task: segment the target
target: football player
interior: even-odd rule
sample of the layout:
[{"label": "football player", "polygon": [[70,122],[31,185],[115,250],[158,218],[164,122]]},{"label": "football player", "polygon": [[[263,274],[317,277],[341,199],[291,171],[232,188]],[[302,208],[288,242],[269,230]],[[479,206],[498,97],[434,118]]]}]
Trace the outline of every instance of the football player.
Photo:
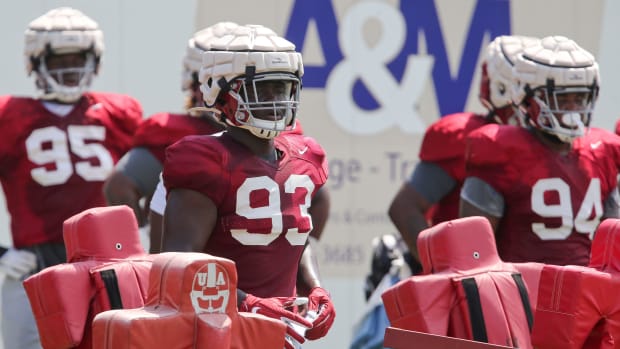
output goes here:
[{"label": "football player", "polygon": [[[218,135],[188,136],[167,148],[163,177],[168,196],[164,219],[163,251],[198,251],[235,260],[239,277],[238,301],[240,310],[257,312],[271,317],[295,322],[309,328],[304,337],[313,340],[326,335],[335,318],[335,311],[329,294],[321,285],[316,266],[302,256],[313,224],[307,210],[315,193],[327,181],[327,165],[324,151],[313,139],[293,132],[284,133],[295,125],[303,72],[301,54],[295,51],[295,46],[266,27],[250,25],[237,27],[233,36],[220,38],[212,43],[213,50],[205,52],[199,77],[205,105],[227,124],[227,130]],[[297,269],[310,287],[308,311],[318,313],[312,322],[284,308],[283,303],[296,295]],[[305,339],[290,327],[288,335],[300,344]]]},{"label": "football player", "polygon": [[591,240],[601,218],[618,217],[618,196],[616,178],[618,171],[616,152],[618,141],[616,136],[609,132],[610,137],[585,136],[599,88],[599,72],[597,63],[591,54],[566,37],[554,36],[544,38],[536,45],[526,48],[514,63],[513,101],[528,120],[527,128],[514,128],[497,125],[487,125],[469,134],[466,159],[467,175],[461,194],[460,216],[480,215],[487,217],[495,229],[498,251],[503,260],[511,262],[537,262],[561,265],[586,265],[589,260]]},{"label": "football player", "polygon": [[131,138],[142,119],[142,108],[134,98],[119,94],[87,92],[92,80],[97,73],[104,48],[103,35],[96,22],[81,12],[71,8],[56,8],[31,21],[25,33],[25,60],[28,74],[34,74],[39,96],[35,98],[8,96],[0,96],[0,132],[4,141],[0,147],[0,177],[11,219],[12,247],[1,248],[0,269],[6,276],[2,288],[2,324],[4,348],[40,348],[37,329],[22,283],[25,277],[46,267],[66,262],[62,221],[86,209],[105,205],[101,187],[118,160],[131,147]]},{"label": "football player", "polygon": [[188,41],[185,55],[182,61],[183,67],[181,85],[182,90],[187,93],[185,109],[186,114],[162,113],[154,114],[144,121],[136,133],[133,140],[133,148],[120,160],[111,176],[107,180],[104,186],[104,192],[109,205],[116,205],[125,204],[132,207],[141,226],[152,220],[150,227],[150,252],[155,253],[160,251],[162,222],[160,215],[149,215],[149,203],[159,180],[159,176],[163,167],[165,148],[187,135],[202,134],[212,134],[223,130],[223,125],[215,120],[209,112],[190,112],[191,109],[203,105],[202,95],[198,78],[198,74],[202,61],[201,53],[209,48],[212,39],[226,35],[238,25],[232,22],[220,22],[195,33]]},{"label": "football player", "polygon": [[[202,53],[210,48],[211,41],[230,33],[238,24],[231,22],[220,22],[195,33],[188,43],[183,61],[182,82],[182,90],[187,92],[186,114],[158,113],[145,120],[135,135],[134,146],[118,163],[115,170],[105,183],[104,192],[109,205],[125,204],[133,208],[141,226],[150,223],[150,253],[157,253],[161,251],[162,221],[165,205],[165,190],[159,178],[163,164],[165,148],[187,135],[200,134],[212,134],[223,130],[225,124],[217,121],[209,112],[201,112],[199,107],[204,105],[197,75],[202,63]],[[326,187],[322,187],[314,197],[310,210],[313,221],[311,236],[318,240],[324,230],[329,212],[330,198]],[[292,132],[304,134],[298,119]]]},{"label": "football player", "polygon": [[468,112],[458,113],[445,116],[430,126],[425,133],[419,155],[420,160],[411,177],[398,191],[389,208],[389,216],[406,243],[413,258],[408,260],[413,272],[417,273],[421,271],[417,255],[417,237],[420,232],[433,224],[452,219],[458,218],[459,194],[465,177],[464,142],[465,136],[473,130],[489,123],[496,123],[514,125],[522,125],[522,120],[512,106],[510,94],[513,62],[522,49],[537,42],[535,38],[519,36],[499,36],[488,45],[481,69],[480,100],[488,110],[486,116]]}]

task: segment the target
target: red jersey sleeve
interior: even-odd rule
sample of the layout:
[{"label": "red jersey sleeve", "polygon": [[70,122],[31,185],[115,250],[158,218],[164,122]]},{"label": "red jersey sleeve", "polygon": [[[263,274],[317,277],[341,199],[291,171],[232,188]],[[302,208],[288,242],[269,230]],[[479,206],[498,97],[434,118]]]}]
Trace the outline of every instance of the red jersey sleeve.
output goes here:
[{"label": "red jersey sleeve", "polygon": [[323,182],[322,185],[327,181],[328,175],[328,164],[326,155],[324,150],[318,143],[314,138],[308,137],[304,137],[304,141],[308,148],[309,157],[311,157],[311,161],[316,162],[319,174],[319,175]]},{"label": "red jersey sleeve", "polygon": [[453,178],[458,181],[462,180],[464,176],[464,160],[465,138],[472,131],[488,123],[484,117],[473,113],[459,113],[449,115],[442,118],[430,126],[425,133],[422,143],[419,155],[420,160],[433,163],[439,166]]},{"label": "red jersey sleeve", "polygon": [[129,150],[132,145],[132,138],[142,121],[143,113],[140,103],[134,98],[123,94],[107,93],[98,93],[92,92],[84,95],[91,100],[92,107],[86,113],[97,113],[98,108],[104,108],[107,119],[107,123],[109,124],[108,131],[116,143],[116,147],[122,150],[123,153]]},{"label": "red jersey sleeve", "polygon": [[515,130],[527,132],[526,130],[511,126],[505,126],[494,124],[489,124],[478,129],[470,133],[467,138],[465,156],[467,177],[477,177],[485,181],[501,193],[505,188],[509,188],[517,173],[513,173],[513,168],[510,164],[510,159],[517,157],[510,154],[518,153],[521,148],[519,138],[511,132],[505,132]]}]

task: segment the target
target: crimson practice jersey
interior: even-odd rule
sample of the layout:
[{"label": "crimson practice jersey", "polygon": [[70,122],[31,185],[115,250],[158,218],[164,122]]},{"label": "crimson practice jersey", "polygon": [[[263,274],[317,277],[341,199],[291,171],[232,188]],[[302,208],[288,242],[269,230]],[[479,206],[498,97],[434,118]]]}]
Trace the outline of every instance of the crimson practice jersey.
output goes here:
[{"label": "crimson practice jersey", "polygon": [[200,117],[194,117],[187,114],[157,113],[151,116],[143,122],[135,134],[133,142],[133,147],[145,147],[163,164],[165,156],[165,148],[180,139],[189,135],[212,134],[220,131],[207,121]]},{"label": "crimson practice jersey", "polygon": [[505,210],[497,231],[498,251],[503,260],[511,262],[530,261],[562,265],[586,265],[589,260],[591,240],[604,212],[604,203],[617,185],[616,177],[618,172],[613,153],[613,145],[604,140],[592,139],[587,136],[574,142],[572,151],[564,156],[552,151],[537,140],[533,134],[524,128],[494,125],[488,125],[470,134],[466,159],[468,172],[467,176],[481,178],[504,196]]},{"label": "crimson practice jersey", "polygon": [[312,197],[327,179],[327,165],[324,151],[313,139],[301,135],[286,133],[275,138],[275,144],[281,155],[277,163],[268,162],[255,156],[244,146],[233,140],[226,132],[218,136],[189,136],[167,148],[163,176],[168,193],[175,188],[184,188],[198,191],[209,197],[217,206],[219,218],[207,244],[204,249],[206,253],[235,260],[239,277],[239,289],[261,297],[294,296],[298,263],[312,225],[308,210]]},{"label": "crimson practice jersey", "polygon": [[441,168],[455,180],[457,185],[449,194],[442,199],[432,207],[430,221],[434,224],[453,219],[458,218],[459,204],[459,194],[465,178],[465,158],[464,160],[465,137],[472,131],[488,123],[484,116],[472,113],[458,113],[445,116],[434,123],[426,130],[419,155],[420,160],[435,164]]},{"label": "crimson practice jersey", "polygon": [[20,248],[46,242],[63,242],[62,225],[64,220],[86,209],[106,205],[102,192],[103,183],[119,158],[130,148],[132,136],[141,121],[142,111],[140,104],[132,98],[124,95],[101,93],[86,93],[67,116],[61,117],[49,112],[39,100],[6,96],[0,98],[0,155],[0,178],[6,198],[7,207],[11,217],[11,229],[14,246]]}]

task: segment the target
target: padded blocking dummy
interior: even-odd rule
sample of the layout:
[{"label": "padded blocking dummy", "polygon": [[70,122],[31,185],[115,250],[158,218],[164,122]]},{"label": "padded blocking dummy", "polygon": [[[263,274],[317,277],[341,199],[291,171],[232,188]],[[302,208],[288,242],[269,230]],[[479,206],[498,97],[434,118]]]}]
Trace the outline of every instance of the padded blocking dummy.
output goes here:
[{"label": "padded blocking dummy", "polygon": [[532,316],[526,287],[517,269],[509,263],[502,262],[498,256],[492,229],[488,221],[481,217],[468,217],[441,223],[422,232],[418,238],[418,249],[424,275],[416,275],[395,285],[385,292],[382,296],[391,327],[512,347],[531,348],[530,329]]},{"label": "padded blocking dummy", "polygon": [[24,284],[35,318],[43,347],[47,349],[74,348],[91,348],[91,323],[95,313],[121,307],[139,307],[143,305],[147,295],[148,277],[152,259],[144,250],[140,242],[137,222],[133,212],[128,206],[113,206],[88,209],[66,220],[63,227],[63,232],[68,262],[47,268],[25,280]]},{"label": "padded blocking dummy", "polygon": [[280,321],[249,313],[237,313],[237,298],[236,294],[237,276],[234,261],[199,253],[170,253],[158,254],[154,260],[150,276],[149,297],[144,308],[106,311],[97,315],[93,323],[93,349],[130,349],[147,348],[152,349],[219,348],[283,348],[286,329],[286,325]]},{"label": "padded blocking dummy", "polygon": [[609,288],[603,297],[600,302],[604,308],[606,314],[604,323],[600,321],[590,334],[586,344],[599,343],[603,346],[610,347],[609,342],[613,340],[613,348],[620,348],[620,299],[618,296],[618,290],[620,290],[620,219],[606,219],[598,226],[593,242],[589,267],[596,269],[606,274]]},{"label": "padded blocking dummy", "polygon": [[543,270],[540,281],[537,310],[535,316],[535,323],[532,335],[533,345],[543,348],[620,348],[620,299],[618,295],[620,288],[620,219],[606,219],[598,227],[593,241],[589,267],[546,265]]},{"label": "padded blocking dummy", "polygon": [[605,305],[600,301],[606,298],[617,298],[610,291],[608,277],[603,273],[587,267],[577,266],[565,266],[545,265],[541,275],[538,296],[538,301],[532,335],[532,342],[536,348],[601,348],[610,346],[601,346],[602,342],[607,341],[599,334],[589,340],[590,335],[594,329],[600,325],[605,327],[605,321],[599,322],[606,316],[607,310]]}]

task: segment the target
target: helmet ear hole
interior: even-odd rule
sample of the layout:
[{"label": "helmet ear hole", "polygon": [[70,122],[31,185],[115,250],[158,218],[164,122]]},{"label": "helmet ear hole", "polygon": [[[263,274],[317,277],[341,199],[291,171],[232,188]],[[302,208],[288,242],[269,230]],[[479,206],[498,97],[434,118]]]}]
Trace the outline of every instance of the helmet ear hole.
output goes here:
[{"label": "helmet ear hole", "polygon": [[29,58],[32,69],[28,74],[29,76],[32,72],[33,71],[37,71],[39,70],[40,62],[40,58],[30,56],[32,57]]},{"label": "helmet ear hole", "polygon": [[505,84],[503,82],[499,82],[497,86],[498,88],[498,92],[500,96],[506,96],[507,92],[507,88]]}]

